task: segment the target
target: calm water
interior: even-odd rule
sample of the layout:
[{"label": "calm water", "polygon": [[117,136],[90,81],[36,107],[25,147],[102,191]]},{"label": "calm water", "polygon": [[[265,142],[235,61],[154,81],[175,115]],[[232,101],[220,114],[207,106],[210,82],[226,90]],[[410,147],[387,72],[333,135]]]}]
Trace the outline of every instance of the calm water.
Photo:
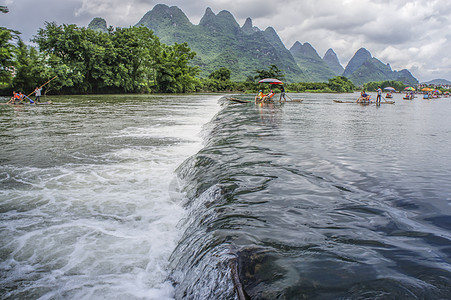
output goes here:
[{"label": "calm water", "polygon": [[238,299],[238,291],[254,299],[445,299],[451,292],[451,118],[451,99],[405,101],[395,94],[395,105],[367,106],[334,103],[332,99],[355,100],[357,95],[301,94],[290,96],[304,99],[304,103],[288,103],[281,105],[229,104],[218,96],[144,96],[55,98],[55,105],[23,108],[1,107],[0,200],[0,260],[2,298],[81,299]]}]

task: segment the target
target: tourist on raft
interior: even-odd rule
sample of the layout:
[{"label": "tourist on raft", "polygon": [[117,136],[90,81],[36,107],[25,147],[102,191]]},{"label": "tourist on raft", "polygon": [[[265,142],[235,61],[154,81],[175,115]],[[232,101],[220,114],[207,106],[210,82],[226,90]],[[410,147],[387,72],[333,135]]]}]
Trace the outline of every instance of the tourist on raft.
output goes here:
[{"label": "tourist on raft", "polygon": [[361,93],[361,95],[358,99],[357,102],[369,102],[370,98],[370,94],[369,96],[365,91],[364,89]]}]

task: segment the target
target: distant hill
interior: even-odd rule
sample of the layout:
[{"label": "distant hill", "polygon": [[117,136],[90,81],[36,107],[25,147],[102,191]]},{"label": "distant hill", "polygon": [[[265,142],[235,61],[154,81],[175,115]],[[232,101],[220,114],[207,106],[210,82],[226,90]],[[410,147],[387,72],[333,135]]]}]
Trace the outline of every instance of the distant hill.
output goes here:
[{"label": "distant hill", "polygon": [[[373,57],[369,51],[364,48],[358,50],[345,68],[341,65],[335,52],[330,48],[322,59],[311,44],[297,42],[288,50],[281,40],[274,28],[270,27],[263,31],[253,25],[251,19],[247,18],[245,22],[241,27],[230,12],[224,10],[216,14],[208,7],[198,25],[193,24],[179,7],[156,4],[153,9],[147,12],[135,26],[145,26],[154,31],[155,35],[159,37],[161,42],[169,45],[187,42],[190,48],[197,54],[192,63],[200,67],[202,78],[223,66],[232,71],[232,80],[244,80],[248,77],[256,74],[255,69],[268,69],[270,65],[274,64],[285,73],[285,82],[326,81],[332,77],[342,75],[347,77],[358,86],[370,81],[399,80],[411,86],[419,81],[407,70],[393,71],[390,66]],[[95,30],[108,31],[106,21],[100,18],[94,18],[88,26]]]},{"label": "distant hill", "polygon": [[425,82],[421,84],[432,85],[451,85],[451,81],[449,81],[445,79],[436,79],[426,82]]},{"label": "distant hill", "polygon": [[408,85],[413,85],[418,84],[418,80],[407,70],[395,71],[392,70],[389,64],[385,64],[376,58],[372,57],[371,53],[364,48],[360,48],[355,54],[348,63],[342,76],[348,77],[355,85],[362,85],[368,82],[375,81],[396,80]]},{"label": "distant hill", "polygon": [[340,63],[338,58],[336,54],[333,50],[332,48],[329,48],[325,54],[323,58],[323,60],[329,67],[334,73],[335,76],[340,76],[343,74],[344,70],[343,66]]},{"label": "distant hill", "polygon": [[290,49],[290,51],[300,69],[306,74],[309,81],[316,82],[323,82],[337,75],[328,65],[318,54],[314,48],[308,43],[301,44],[298,40]]},{"label": "distant hill", "polygon": [[89,23],[88,28],[95,30],[100,30],[98,31],[106,32],[108,31],[107,26],[106,20],[102,19],[104,18],[96,17]]}]

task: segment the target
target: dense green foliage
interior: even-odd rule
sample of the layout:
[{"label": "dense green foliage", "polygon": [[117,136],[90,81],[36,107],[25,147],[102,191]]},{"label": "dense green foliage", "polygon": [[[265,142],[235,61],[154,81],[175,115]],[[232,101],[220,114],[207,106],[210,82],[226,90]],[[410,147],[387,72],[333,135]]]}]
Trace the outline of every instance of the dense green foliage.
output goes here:
[{"label": "dense green foliage", "polygon": [[190,66],[190,62],[196,54],[185,43],[168,46],[160,43],[159,39],[148,29],[144,27],[118,28],[114,30],[110,29],[106,32],[72,25],[57,25],[53,23],[46,23],[45,28],[40,28],[33,41],[38,45],[39,50],[33,47],[27,46],[19,39],[16,45],[12,44],[13,31],[0,28],[0,76],[3,90],[6,87],[23,91],[30,91],[51,78],[58,76],[45,90],[57,93],[90,93],[133,92],[168,92],[175,93],[199,90],[200,81],[196,76],[199,72],[197,67]]},{"label": "dense green foliage", "polygon": [[51,70],[46,65],[46,60],[44,55],[38,52],[35,48],[26,46],[22,40],[19,41],[15,50],[15,75],[12,81],[12,88],[19,91],[33,91],[36,86],[38,86],[47,80],[52,74]]},{"label": "dense green foliage", "polygon": [[332,91],[342,93],[349,93],[353,92],[356,88],[352,81],[349,79],[343,76],[337,76],[328,80],[328,86]]},{"label": "dense green foliage", "polygon": [[58,89],[66,92],[81,93],[104,92],[112,91],[117,92],[138,92],[155,90],[161,92],[185,92],[195,89],[197,70],[187,64],[196,55],[184,44],[176,44],[170,47],[159,43],[159,39],[148,29],[144,27],[118,28],[114,31],[106,33],[85,28],[80,28],[75,25],[65,25],[59,26],[54,23],[47,23],[45,29],[40,29],[34,41],[38,44],[40,50],[49,57],[48,63],[53,71],[58,77],[57,81]]},{"label": "dense green foliage", "polygon": [[8,86],[10,84],[12,79],[11,68],[13,65],[13,59],[14,47],[12,43],[11,44],[13,37],[10,30],[4,28],[0,28],[0,87]]},{"label": "dense green foliage", "polygon": [[[18,39],[19,32],[4,27],[0,27],[0,89],[9,86],[12,82],[12,76],[14,69],[14,61],[15,47],[13,43],[13,39]],[[8,8],[5,6],[0,6],[0,13],[8,13]]]},{"label": "dense green foliage", "polygon": [[273,65],[270,65],[268,70],[262,69],[257,69],[255,72],[258,74],[253,78],[257,81],[258,81],[265,78],[272,78],[277,79],[282,81],[285,77],[282,70],[279,69],[276,65],[272,64]]},{"label": "dense green foliage", "polygon": [[208,91],[216,92],[225,91],[233,91],[236,89],[237,85],[231,81],[231,70],[223,67],[211,73],[207,79],[202,79],[202,89]]}]

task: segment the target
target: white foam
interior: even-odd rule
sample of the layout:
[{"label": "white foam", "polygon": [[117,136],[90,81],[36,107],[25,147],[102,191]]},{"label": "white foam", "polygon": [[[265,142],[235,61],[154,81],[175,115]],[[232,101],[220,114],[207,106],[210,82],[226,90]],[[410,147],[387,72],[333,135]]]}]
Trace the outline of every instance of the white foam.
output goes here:
[{"label": "white foam", "polygon": [[38,295],[43,299],[67,298],[72,299],[172,299],[174,287],[167,281],[168,269],[168,259],[179,239],[181,233],[177,227],[185,212],[181,204],[181,195],[174,172],[178,165],[201,148],[201,139],[199,135],[202,125],[210,120],[219,108],[217,101],[210,98],[201,106],[194,106],[192,111],[185,107],[184,117],[177,116],[179,120],[153,127],[137,127],[125,128],[112,134],[111,138],[128,137],[143,139],[176,139],[177,142],[139,146],[125,147],[104,154],[105,164],[67,164],[57,167],[45,169],[26,167],[15,170],[17,174],[13,176],[22,187],[1,192],[2,205],[8,212],[3,214],[0,223],[3,238],[1,252],[10,254],[0,264],[0,269],[7,272],[9,278],[3,282],[3,286],[15,286],[17,281],[27,282],[22,290],[11,291],[9,296],[26,295]]}]

